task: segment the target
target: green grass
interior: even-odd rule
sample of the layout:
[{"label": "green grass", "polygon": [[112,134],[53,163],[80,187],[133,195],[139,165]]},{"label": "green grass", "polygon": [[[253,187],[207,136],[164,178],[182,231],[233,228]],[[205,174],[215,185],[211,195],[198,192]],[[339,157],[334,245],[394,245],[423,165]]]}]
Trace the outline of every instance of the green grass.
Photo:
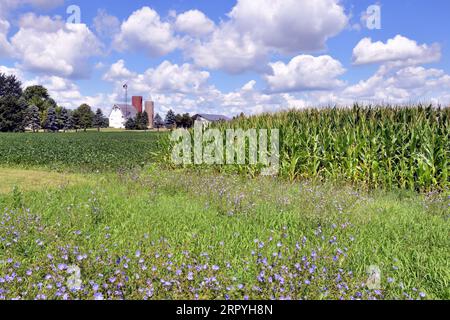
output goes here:
[{"label": "green grass", "polygon": [[43,185],[47,188],[66,186],[68,185],[75,184],[86,181],[87,179],[80,175],[64,173],[51,172],[40,170],[29,170],[5,168],[0,168],[0,175],[1,179],[0,186],[0,194],[11,192],[14,188],[18,188],[24,191],[41,190]]},{"label": "green grass", "polygon": [[63,133],[11,134],[4,133],[0,134],[0,166],[11,166],[29,168],[44,168],[52,170],[80,172],[109,172],[121,169],[128,169],[155,161],[156,155],[159,150],[158,142],[164,133],[146,132],[98,132]]},{"label": "green grass", "polygon": [[[356,297],[357,292],[363,292],[363,298],[419,298],[419,292],[425,293],[427,298],[450,299],[449,200],[444,194],[427,197],[404,191],[373,194],[358,192],[351,188],[305,182],[297,183],[262,178],[250,180],[240,177],[188,171],[166,171],[154,166],[121,174],[101,174],[73,185],[28,192],[17,191],[0,197],[0,207],[6,208],[0,228],[3,239],[0,243],[0,260],[11,261],[0,265],[0,278],[15,272],[27,280],[19,285],[15,282],[2,286],[8,290],[6,297],[34,298],[40,293],[49,298],[57,298],[55,283],[60,282],[64,285],[69,275],[64,271],[54,270],[59,263],[80,265],[85,290],[68,294],[72,298],[93,298],[94,294],[90,281],[100,285],[109,283],[109,288],[99,290],[105,298],[142,299],[151,288],[153,299],[195,298],[192,288],[198,288],[198,298],[224,298],[226,293],[232,298],[242,299],[246,295],[253,299],[289,296],[293,298],[333,299]],[[298,276],[303,280],[310,279],[311,285],[296,284],[294,291],[288,286],[261,284],[257,279],[262,265],[255,260],[258,254],[269,259],[274,267],[273,273],[283,275],[286,279],[296,263],[302,263],[302,256],[310,257],[313,250],[317,252],[317,260],[307,259],[321,268],[327,267],[327,274],[311,279],[307,272]],[[379,296],[364,288],[367,277],[366,270],[372,264],[381,268],[382,281]],[[193,282],[187,280],[190,265],[205,265],[207,269],[195,273]],[[341,273],[350,290],[342,292],[336,287],[335,277]],[[218,288],[201,284],[205,277],[216,277],[221,284]],[[144,271],[134,254],[138,249],[148,268]],[[108,280],[111,276],[117,278],[114,284],[122,295],[115,295]],[[345,253],[335,263],[331,258],[339,249]],[[304,236],[308,239],[299,252],[295,251],[296,243],[301,243]],[[39,270],[27,277],[24,273],[39,266]],[[161,281],[173,281],[169,290]],[[320,289],[325,286],[330,289],[327,296]],[[68,250],[68,260],[64,260],[63,250]],[[85,254],[86,258],[79,262],[76,257]],[[256,239],[266,244],[259,249]],[[43,283],[45,289],[37,290],[38,283]],[[253,291],[253,286],[259,286],[262,291]],[[238,284],[245,284],[244,288],[238,290]],[[313,234],[320,227],[319,237]],[[14,269],[13,264],[17,262],[21,265]],[[274,253],[283,255],[273,259]],[[220,270],[211,270],[215,264]],[[348,271],[354,272],[349,279]],[[290,271],[283,271],[286,265]]]}]

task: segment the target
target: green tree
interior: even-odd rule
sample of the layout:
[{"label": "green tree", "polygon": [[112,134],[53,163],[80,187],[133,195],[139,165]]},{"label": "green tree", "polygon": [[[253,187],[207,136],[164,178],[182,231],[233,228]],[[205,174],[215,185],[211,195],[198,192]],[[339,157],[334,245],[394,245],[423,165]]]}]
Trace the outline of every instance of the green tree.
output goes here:
[{"label": "green tree", "polygon": [[61,108],[61,110],[59,114],[59,118],[58,120],[60,129],[64,131],[62,132],[65,132],[73,128],[73,122],[72,117],[69,111],[65,108]]},{"label": "green tree", "polygon": [[142,116],[142,120],[141,124],[144,130],[147,130],[149,126],[149,116],[147,112],[145,111],[143,111]]},{"label": "green tree", "polygon": [[194,122],[192,118],[189,114],[190,113],[186,113],[182,115],[182,118],[181,123],[183,128],[190,128],[192,127]]},{"label": "green tree", "polygon": [[95,114],[93,113],[91,108],[90,106],[86,104],[82,104],[80,107],[75,110],[76,117],[78,124],[79,128],[84,130],[86,132],[87,129],[93,127],[93,122]]},{"label": "green tree", "polygon": [[93,125],[96,129],[97,127],[97,131],[100,131],[100,128],[104,127],[105,119],[105,118],[101,109],[99,108],[98,108],[93,119]]},{"label": "green tree", "polygon": [[62,130],[63,126],[62,120],[61,118],[61,114],[63,107],[59,106],[58,105],[55,109],[56,114],[56,118],[58,129],[58,130]]},{"label": "green tree", "polygon": [[175,123],[177,128],[182,128],[183,126],[183,119],[182,115],[178,114],[176,114],[175,119]]},{"label": "green tree", "polygon": [[147,130],[148,128],[148,113],[144,111],[145,112],[139,113],[137,113],[135,120],[135,129],[140,130]]},{"label": "green tree", "polygon": [[75,129],[76,133],[81,128],[80,123],[80,115],[78,111],[79,110],[74,110],[71,115],[72,117],[72,129]]},{"label": "green tree", "polygon": [[35,86],[30,86],[26,88],[23,94],[25,99],[29,101],[33,99],[38,98],[42,100],[46,100],[50,98],[48,91],[44,86],[40,85],[33,85]]},{"label": "green tree", "polygon": [[125,125],[125,129],[128,130],[135,130],[136,128],[136,122],[134,118],[130,118],[126,121]]},{"label": "green tree", "polygon": [[29,126],[32,130],[34,132],[38,131],[41,127],[40,115],[39,110],[36,106],[29,106],[26,111],[26,125]]},{"label": "green tree", "polygon": [[188,113],[182,114],[184,115],[178,114],[176,116],[176,124],[177,128],[191,128],[193,125],[193,121],[189,114]]},{"label": "green tree", "polygon": [[134,125],[135,123],[134,128],[136,130],[141,130],[142,115],[143,114],[139,112],[136,115],[135,119],[134,117]]},{"label": "green tree", "polygon": [[25,89],[23,95],[29,105],[34,105],[38,107],[41,114],[41,122],[43,123],[46,121],[45,117],[48,109],[51,108],[57,109],[57,104],[50,96],[47,89],[43,86],[39,85],[33,85],[35,86],[30,86]]},{"label": "green tree", "polygon": [[9,95],[0,97],[0,132],[24,132],[26,123],[25,118],[27,106],[26,101],[22,98],[18,98],[13,95]]},{"label": "green tree", "polygon": [[49,108],[47,111],[47,115],[46,120],[44,124],[44,129],[46,129],[51,132],[57,132],[59,128],[58,129],[58,124],[56,112],[54,108]]},{"label": "green tree", "polygon": [[102,128],[109,128],[109,119],[108,117],[104,117],[103,119]]},{"label": "green tree", "polygon": [[157,113],[154,119],[154,128],[158,129],[158,130],[164,126],[164,122],[160,115]]},{"label": "green tree", "polygon": [[2,73],[0,73],[0,97],[5,97],[10,96],[14,98],[19,99],[22,95],[22,85],[20,81],[15,77],[17,76],[11,75],[7,76],[6,74]]},{"label": "green tree", "polygon": [[176,117],[175,113],[171,110],[170,109],[166,115],[165,122],[166,127],[170,129],[174,128],[176,125]]},{"label": "green tree", "polygon": [[0,73],[0,131],[6,132],[7,131],[14,131],[12,132],[24,131],[25,123],[25,118],[27,105],[24,99],[21,98],[22,94],[21,82],[13,75],[8,76],[4,73]]}]

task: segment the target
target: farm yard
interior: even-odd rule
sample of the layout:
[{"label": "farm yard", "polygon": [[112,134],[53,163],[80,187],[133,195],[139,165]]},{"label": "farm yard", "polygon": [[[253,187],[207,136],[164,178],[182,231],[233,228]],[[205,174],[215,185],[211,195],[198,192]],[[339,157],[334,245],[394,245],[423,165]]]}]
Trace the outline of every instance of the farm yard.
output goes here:
[{"label": "farm yard", "polygon": [[[448,171],[449,141],[449,109],[413,108],[407,109],[365,109],[298,111],[240,119],[217,126],[224,130],[230,126],[245,128],[281,128],[281,177],[258,177],[258,169],[250,166],[196,167],[175,167],[166,162],[170,146],[167,133],[149,132],[105,132],[0,134],[0,299],[450,299],[450,200]],[[371,275],[368,270],[379,270]]]}]

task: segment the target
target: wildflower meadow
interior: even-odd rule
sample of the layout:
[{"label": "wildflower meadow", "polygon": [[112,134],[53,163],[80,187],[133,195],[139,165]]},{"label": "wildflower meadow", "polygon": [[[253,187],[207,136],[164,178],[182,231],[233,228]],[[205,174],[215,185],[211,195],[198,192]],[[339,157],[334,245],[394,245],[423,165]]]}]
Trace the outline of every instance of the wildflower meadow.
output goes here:
[{"label": "wildflower meadow", "polygon": [[[253,299],[447,299],[449,295],[448,211],[450,199],[441,194],[419,195],[412,192],[372,193],[357,190],[350,186],[339,187],[311,182],[290,182],[268,177],[252,179],[238,176],[198,171],[172,171],[151,165],[144,168],[114,173],[97,173],[86,175],[74,184],[62,183],[41,190],[16,187],[0,196],[1,211],[0,228],[0,299],[114,299],[200,299]],[[371,265],[379,269],[375,275],[370,274]]]}]

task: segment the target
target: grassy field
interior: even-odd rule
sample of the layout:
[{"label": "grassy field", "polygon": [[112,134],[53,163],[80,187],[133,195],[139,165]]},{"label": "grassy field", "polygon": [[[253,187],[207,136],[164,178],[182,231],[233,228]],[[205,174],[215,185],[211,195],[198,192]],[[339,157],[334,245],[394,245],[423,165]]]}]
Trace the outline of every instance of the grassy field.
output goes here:
[{"label": "grassy field", "polygon": [[[171,170],[162,168],[151,159],[158,159],[159,133],[90,133],[71,134],[0,134],[0,282],[0,299],[327,299],[450,299],[450,200],[448,192],[420,194],[403,190],[367,192],[345,183],[333,184],[304,179],[295,181],[273,178],[249,178],[206,170]],[[367,270],[373,265],[380,269],[380,286],[372,286]]]},{"label": "grassy field", "polygon": [[66,186],[83,182],[86,180],[81,176],[73,174],[61,173],[57,173],[39,170],[6,169],[0,167],[0,175],[1,179],[0,186],[0,194],[8,193],[14,189],[14,187],[20,187],[21,190],[26,191],[41,190],[44,185],[48,188]]},{"label": "grassy field", "polygon": [[[363,194],[352,189],[306,183],[292,183],[266,179],[247,180],[236,176],[227,176],[205,173],[164,171],[152,167],[122,175],[104,174],[73,184],[52,187],[37,191],[20,192],[21,188],[0,196],[2,211],[0,227],[1,240],[0,261],[0,298],[39,298],[172,299],[250,298],[333,299],[383,298],[408,299],[426,298],[449,299],[449,199],[439,195],[431,198],[419,197],[413,193]],[[368,290],[366,269],[372,264],[381,269],[381,285],[379,290]],[[82,286],[79,290],[69,290],[69,268],[80,267]]]}]

